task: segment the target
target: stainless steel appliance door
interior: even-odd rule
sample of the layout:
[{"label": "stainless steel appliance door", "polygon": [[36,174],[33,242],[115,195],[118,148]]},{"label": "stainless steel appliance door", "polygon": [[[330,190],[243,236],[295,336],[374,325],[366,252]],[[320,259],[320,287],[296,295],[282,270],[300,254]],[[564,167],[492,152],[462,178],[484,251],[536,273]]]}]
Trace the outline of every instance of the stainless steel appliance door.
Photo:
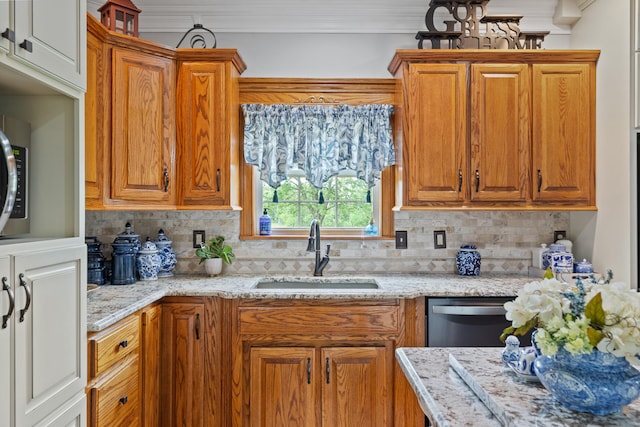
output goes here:
[{"label": "stainless steel appliance door", "polygon": [[3,206],[2,210],[0,213],[0,232],[2,231],[10,217],[13,209],[16,197],[18,182],[17,169],[12,147],[8,138],[1,130],[0,132],[0,152],[3,158],[0,161],[5,162],[6,166],[7,176],[2,178],[2,182],[6,182],[6,193],[4,199],[0,201]]},{"label": "stainless steel appliance door", "polygon": [[504,303],[515,298],[485,297],[473,298],[460,297],[458,298],[427,298],[426,329],[426,342],[428,347],[504,347],[499,338],[504,329],[511,324],[505,317]]}]

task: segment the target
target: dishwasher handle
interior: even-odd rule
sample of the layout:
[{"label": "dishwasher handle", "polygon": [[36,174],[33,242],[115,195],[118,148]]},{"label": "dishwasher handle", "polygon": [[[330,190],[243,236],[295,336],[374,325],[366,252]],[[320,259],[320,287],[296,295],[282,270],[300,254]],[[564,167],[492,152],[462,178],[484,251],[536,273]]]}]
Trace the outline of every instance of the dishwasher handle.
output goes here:
[{"label": "dishwasher handle", "polygon": [[433,314],[455,315],[478,316],[494,316],[498,315],[505,316],[506,311],[502,305],[473,305],[465,306],[443,305],[432,306]]}]

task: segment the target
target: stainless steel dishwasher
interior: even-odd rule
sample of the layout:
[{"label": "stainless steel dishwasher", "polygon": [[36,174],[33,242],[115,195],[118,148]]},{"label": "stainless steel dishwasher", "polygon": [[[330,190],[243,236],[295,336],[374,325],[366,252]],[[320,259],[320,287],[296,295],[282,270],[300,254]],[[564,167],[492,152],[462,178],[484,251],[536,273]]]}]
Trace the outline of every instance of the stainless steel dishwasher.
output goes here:
[{"label": "stainless steel dishwasher", "polygon": [[[446,298],[426,297],[426,343],[428,347],[489,347],[504,346],[499,338],[504,329],[510,326],[510,322],[506,320],[505,315],[504,303],[516,297],[460,297]],[[526,339],[520,341],[524,344]]]}]

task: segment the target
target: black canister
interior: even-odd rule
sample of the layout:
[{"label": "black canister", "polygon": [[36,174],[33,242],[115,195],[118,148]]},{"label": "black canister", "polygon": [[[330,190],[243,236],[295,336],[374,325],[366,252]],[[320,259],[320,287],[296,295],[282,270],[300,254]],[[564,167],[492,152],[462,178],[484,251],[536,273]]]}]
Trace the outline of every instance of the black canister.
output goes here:
[{"label": "black canister", "polygon": [[86,237],[85,242],[87,246],[87,283],[100,285],[104,285],[106,280],[105,269],[105,258],[101,251],[101,247],[102,243],[95,237]]},{"label": "black canister", "polygon": [[135,263],[138,250],[136,239],[120,235],[113,242],[111,283],[114,285],[126,285],[136,283],[136,267]]}]

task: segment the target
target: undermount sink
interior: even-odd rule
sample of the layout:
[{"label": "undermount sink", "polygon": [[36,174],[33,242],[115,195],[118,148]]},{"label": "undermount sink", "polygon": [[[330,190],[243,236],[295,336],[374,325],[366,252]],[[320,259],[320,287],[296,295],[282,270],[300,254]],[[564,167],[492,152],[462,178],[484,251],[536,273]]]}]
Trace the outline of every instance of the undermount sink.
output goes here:
[{"label": "undermount sink", "polygon": [[355,279],[311,277],[312,278],[267,278],[259,280],[253,287],[256,289],[348,289],[379,289],[379,285],[375,279]]}]

